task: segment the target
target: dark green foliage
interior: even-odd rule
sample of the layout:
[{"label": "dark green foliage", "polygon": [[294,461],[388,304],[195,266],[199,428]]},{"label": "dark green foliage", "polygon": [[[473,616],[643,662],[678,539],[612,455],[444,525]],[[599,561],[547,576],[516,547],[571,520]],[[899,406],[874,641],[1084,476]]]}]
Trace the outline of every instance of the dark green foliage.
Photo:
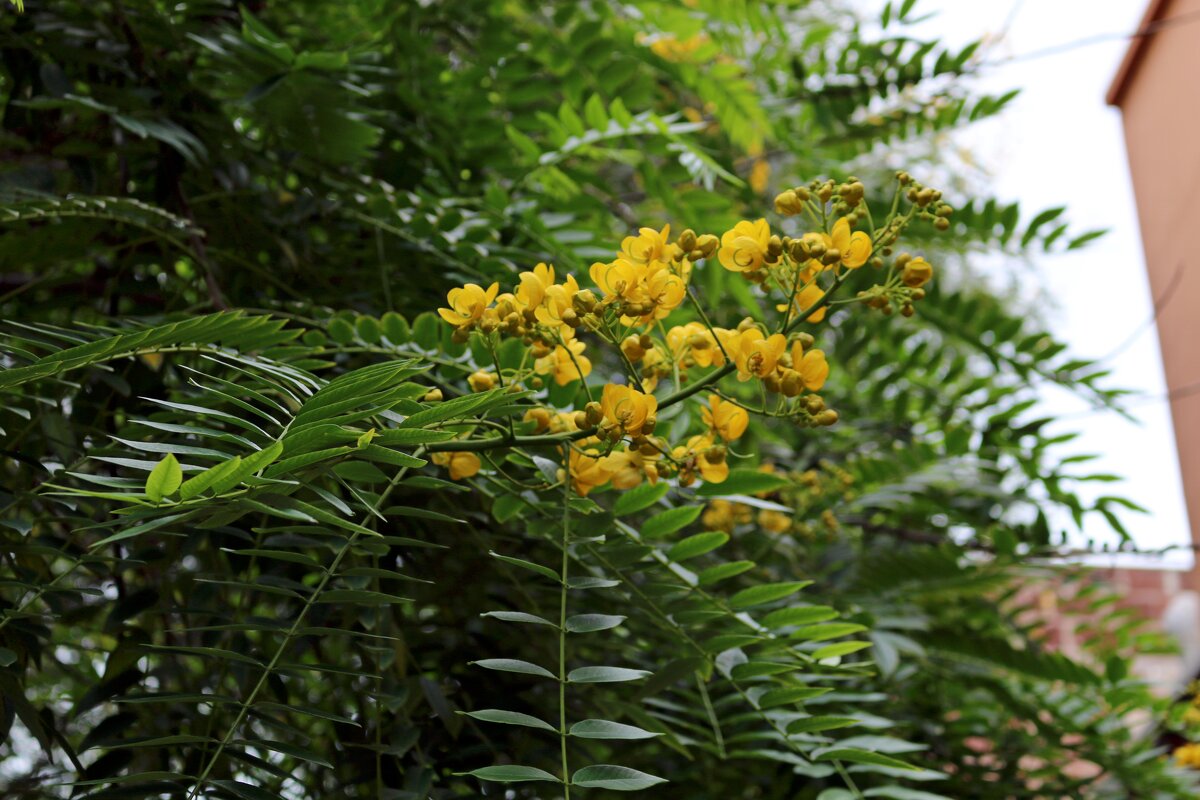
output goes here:
[{"label": "dark green foliage", "polygon": [[[1099,513],[1119,527],[1120,497],[1087,504],[1074,492],[1080,463],[1037,411],[1036,387],[1052,381],[1108,407],[1121,395],[1005,299],[953,267],[976,250],[1021,254],[1088,243],[1057,208],[1034,215],[963,186],[948,237],[914,229],[939,275],[913,320],[842,306],[816,332],[834,370],[823,395],[843,420],[833,429],[801,430],[756,418],[728,483],[688,490],[661,484],[564,498],[553,448],[496,450],[478,480],[451,483],[428,451],[469,430],[522,429],[525,393],[468,393],[466,376],[491,358],[478,341],[460,344],[433,312],[454,283],[505,281],[542,260],[579,274],[639,224],[719,232],[742,216],[761,216],[775,190],[827,174],[888,175],[886,145],[909,153],[913,173],[945,171],[931,137],[1002,111],[1014,95],[980,96],[965,79],[978,43],[956,51],[908,35],[914,2],[888,2],[875,38],[850,13],[821,4],[728,2],[247,2],[33,0],[0,13],[0,689],[0,792],[6,797],[422,798],[491,797],[606,796],[611,789],[685,798],[1190,797],[1195,790],[1129,724],[1162,708],[1124,666],[1132,653],[1161,646],[1090,577],[1060,564],[1064,519]],[[1037,580],[1065,582],[1090,604],[1096,636],[1081,661],[1051,652],[1018,589]],[[714,319],[754,312],[741,279],[708,267],[696,285]],[[795,515],[788,534],[768,533],[760,511]],[[744,503],[749,517],[722,523],[712,501]],[[682,59],[652,42],[707,37]],[[1065,763],[1094,762],[1096,776],[1069,778]],[[519,348],[500,347],[500,362],[520,361]]]}]

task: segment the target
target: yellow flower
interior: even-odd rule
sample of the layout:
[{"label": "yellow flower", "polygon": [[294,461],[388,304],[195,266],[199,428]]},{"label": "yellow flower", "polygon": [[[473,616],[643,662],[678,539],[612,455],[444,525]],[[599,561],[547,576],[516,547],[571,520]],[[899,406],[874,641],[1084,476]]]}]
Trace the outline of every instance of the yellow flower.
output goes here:
[{"label": "yellow flower", "polygon": [[696,50],[709,41],[707,35],[701,33],[682,40],[673,35],[665,35],[655,38],[650,44],[650,49],[654,54],[667,61],[678,62],[689,60]]},{"label": "yellow flower", "polygon": [[610,473],[602,464],[602,457],[572,448],[568,456],[568,469],[575,492],[582,496],[586,496],[591,490],[608,482],[610,478]]},{"label": "yellow flower", "polygon": [[933,274],[932,266],[922,257],[918,257],[912,259],[905,264],[902,271],[901,278],[905,285],[914,288],[921,287],[931,279]]},{"label": "yellow flower", "polygon": [[481,470],[481,460],[474,452],[439,452],[432,455],[434,463],[448,468],[451,480],[460,480],[472,477]]},{"label": "yellow flower", "polygon": [[662,319],[681,304],[686,296],[686,283],[682,277],[673,273],[664,267],[652,273],[646,283],[646,288],[649,299],[655,306],[653,313],[649,315],[653,318]]},{"label": "yellow flower", "polygon": [[742,221],[737,223],[732,230],[728,231],[722,235],[718,258],[722,266],[727,270],[745,272],[756,270],[764,264],[771,233],[765,219],[760,219],[754,222]]},{"label": "yellow flower", "polygon": [[773,334],[768,338],[758,328],[750,328],[741,334],[732,354],[737,367],[739,381],[746,381],[754,377],[764,378],[775,371],[779,358],[787,348],[786,338],[781,334]]},{"label": "yellow flower", "polygon": [[1178,765],[1185,767],[1195,769],[1200,768],[1200,744],[1192,743],[1188,743],[1174,750],[1173,755]]},{"label": "yellow flower", "polygon": [[602,291],[606,297],[614,297],[633,298],[641,287],[642,280],[644,273],[644,265],[639,265],[624,258],[618,258],[612,262],[607,263],[599,262],[593,264],[589,270],[589,274],[593,282]]},{"label": "yellow flower", "polygon": [[601,466],[610,473],[610,478],[613,488],[620,490],[628,490],[640,485],[645,477],[652,484],[657,482],[659,475],[656,463],[660,455],[647,456],[637,451],[629,451],[621,450],[601,458]]},{"label": "yellow flower", "polygon": [[762,193],[766,191],[771,173],[771,168],[769,162],[763,158],[757,158],[754,162],[748,178],[748,182],[752,190],[758,193]]},{"label": "yellow flower", "polygon": [[732,441],[741,437],[747,428],[749,420],[748,412],[743,408],[731,402],[722,400],[718,395],[712,394],[709,398],[709,406],[701,406],[701,412],[704,422],[717,434],[726,441]]},{"label": "yellow flower", "polygon": [[801,342],[797,339],[792,346],[792,368],[800,374],[805,389],[812,391],[819,391],[824,385],[829,373],[829,367],[824,352],[818,349],[811,350],[805,353]]},{"label": "yellow flower", "polygon": [[679,481],[681,486],[689,486],[694,482],[697,470],[703,480],[709,483],[722,483],[728,478],[729,468],[724,447],[716,445],[710,435],[697,435],[690,438],[686,444],[676,446],[672,451],[672,457],[680,466]]},{"label": "yellow flower", "polygon": [[743,504],[720,499],[710,501],[701,518],[704,525],[711,530],[718,530],[732,533],[736,525],[750,521],[752,514],[750,507]]},{"label": "yellow flower", "polygon": [[638,264],[647,264],[653,261],[662,260],[667,247],[670,229],[670,225],[665,225],[661,231],[657,231],[652,228],[646,227],[640,228],[638,236],[630,236],[623,239],[621,246],[621,253],[628,261]]},{"label": "yellow flower", "polygon": [[541,303],[535,310],[535,315],[538,321],[546,325],[555,326],[563,325],[562,317],[564,312],[572,308],[572,301],[580,289],[574,277],[569,275],[563,285],[551,285],[545,288],[544,294]]},{"label": "yellow flower", "polygon": [[760,527],[769,532],[779,534],[787,532],[791,528],[792,520],[790,516],[782,512],[770,509],[762,509],[758,515],[758,523]]},{"label": "yellow flower", "polygon": [[540,434],[549,430],[552,418],[550,410],[543,407],[535,407],[526,411],[523,417],[523,422],[533,422],[535,425],[534,433]]},{"label": "yellow flower", "polygon": [[[677,363],[686,366],[693,364],[703,367],[722,366],[725,362],[725,358],[712,333],[706,326],[699,322],[691,322],[670,328],[666,335],[667,345]],[[717,329],[717,335],[736,333]]]},{"label": "yellow flower", "polygon": [[632,387],[609,383],[603,389],[600,403],[604,420],[616,426],[622,433],[636,436],[641,434],[648,419],[653,418],[657,409],[657,398],[650,394],[645,394]]},{"label": "yellow flower", "polygon": [[592,366],[590,360],[582,354],[585,349],[584,343],[575,339],[565,338],[565,345],[557,345],[550,354],[535,361],[535,372],[540,375],[552,374],[557,385],[562,386],[577,380],[581,380],[591,373]]},{"label": "yellow flower", "polygon": [[532,271],[523,272],[519,274],[519,285],[515,294],[521,306],[525,308],[533,308],[541,304],[548,288],[554,285],[555,279],[554,266],[539,262]]},{"label": "yellow flower", "polygon": [[439,308],[438,313],[446,321],[457,326],[462,326],[480,319],[486,310],[496,298],[499,288],[498,283],[494,283],[486,290],[476,284],[471,283],[464,286],[451,289],[446,296],[450,308]]},{"label": "yellow flower", "polygon": [[860,267],[871,257],[872,247],[870,236],[863,232],[859,231],[851,233],[849,221],[845,218],[841,218],[834,225],[830,235],[831,245],[839,251],[842,265],[852,269]]},{"label": "yellow flower", "polygon": [[[808,309],[820,302],[825,295],[825,291],[814,283],[813,282],[796,292],[793,302],[797,315],[802,314]],[[805,317],[806,322],[819,323],[826,317],[827,306],[823,306]],[[786,310],[786,304],[777,305],[777,310],[782,311]]]}]

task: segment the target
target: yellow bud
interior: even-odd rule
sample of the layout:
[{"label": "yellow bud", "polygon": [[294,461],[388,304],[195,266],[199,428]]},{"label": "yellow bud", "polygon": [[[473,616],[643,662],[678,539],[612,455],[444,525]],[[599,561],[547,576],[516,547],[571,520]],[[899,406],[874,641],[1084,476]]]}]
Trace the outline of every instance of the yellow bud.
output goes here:
[{"label": "yellow bud", "polygon": [[644,434],[652,433],[657,423],[657,418],[653,415],[647,415],[641,429]]},{"label": "yellow bud", "polygon": [[776,372],[770,374],[763,378],[764,385],[767,391],[773,393],[779,393],[783,390],[782,381],[778,373]]},{"label": "yellow bud", "polygon": [[584,430],[589,427],[588,418],[586,412],[582,411],[577,411],[574,416],[573,419],[575,426],[581,430]]},{"label": "yellow bud", "polygon": [[772,235],[768,241],[766,260],[770,263],[776,262],[783,253],[783,243],[777,235]]},{"label": "yellow bud", "polygon": [[839,416],[835,410],[831,409],[825,409],[816,416],[815,421],[819,426],[832,426],[838,422]]},{"label": "yellow bud", "polygon": [[575,311],[571,309],[567,309],[562,312],[561,317],[563,323],[569,327],[576,328],[581,324],[581,320]]},{"label": "yellow bud", "polygon": [[634,335],[630,335],[621,342],[621,350],[630,361],[635,363],[640,361],[644,358],[646,350],[641,346],[639,337]]},{"label": "yellow bud", "polygon": [[496,380],[496,376],[488,372],[482,371],[477,371],[468,376],[468,382],[473,392],[482,392],[490,390],[494,387]]},{"label": "yellow bud", "polygon": [[536,426],[535,432],[540,433],[548,430],[550,424],[551,416],[548,409],[540,407],[536,407],[531,409],[525,413],[524,420],[534,422]]},{"label": "yellow bud", "polygon": [[789,369],[784,372],[782,382],[782,392],[785,396],[790,398],[795,397],[801,393],[803,389],[803,383],[801,375],[796,370]]},{"label": "yellow bud", "polygon": [[588,314],[595,308],[597,301],[595,294],[590,289],[585,289],[576,293],[572,299],[572,304],[577,313]]},{"label": "yellow bud", "polygon": [[804,402],[805,408],[810,414],[815,415],[820,413],[825,410],[825,404],[822,397],[814,394],[807,397]]},{"label": "yellow bud", "polygon": [[922,286],[932,278],[933,272],[932,266],[923,258],[918,257],[905,264],[902,271],[901,278],[905,285],[913,288],[917,288]]},{"label": "yellow bud", "polygon": [[774,205],[776,212],[784,216],[793,216],[803,213],[804,205],[796,191],[790,189],[777,195],[774,201]]},{"label": "yellow bud", "polygon": [[586,404],[584,410],[586,417],[587,426],[594,426],[600,423],[603,418],[603,412],[600,403],[593,401]]},{"label": "yellow bud", "polygon": [[685,252],[690,252],[696,248],[697,241],[697,237],[695,233],[692,229],[685,229],[680,235],[677,242],[681,250]]},{"label": "yellow bud", "polygon": [[438,388],[431,389],[421,397],[421,401],[427,403],[435,403],[443,401],[443,392]]},{"label": "yellow bud", "polygon": [[714,234],[705,234],[698,237],[696,243],[696,247],[700,252],[702,258],[708,258],[715,252],[721,241]]}]

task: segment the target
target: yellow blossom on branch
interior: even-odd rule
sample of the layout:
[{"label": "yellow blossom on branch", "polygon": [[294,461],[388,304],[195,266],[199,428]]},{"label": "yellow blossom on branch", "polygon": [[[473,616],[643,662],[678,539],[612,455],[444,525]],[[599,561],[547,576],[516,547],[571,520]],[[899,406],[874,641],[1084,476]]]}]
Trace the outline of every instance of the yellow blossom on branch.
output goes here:
[{"label": "yellow blossom on branch", "polygon": [[828,238],[829,246],[836,249],[840,255],[840,263],[847,268],[856,269],[866,263],[871,255],[872,249],[871,238],[866,233],[859,231],[852,233],[847,219],[843,217],[835,223]]},{"label": "yellow blossom on branch", "polygon": [[476,284],[471,283],[449,290],[447,297],[449,308],[439,308],[438,313],[446,321],[457,326],[466,325],[482,318],[485,311],[495,299],[499,290],[499,283],[494,283],[486,290]]},{"label": "yellow blossom on branch", "polygon": [[592,365],[590,360],[583,354],[586,348],[584,342],[571,338],[564,338],[565,344],[556,345],[549,355],[539,358],[535,362],[535,372],[540,375],[552,375],[556,385],[563,386],[577,380],[581,380],[591,373]]},{"label": "yellow blossom on branch", "polygon": [[748,411],[732,402],[723,400],[720,396],[713,394],[709,398],[709,406],[701,406],[701,415],[705,424],[725,441],[734,441],[743,435],[748,425],[749,419]]},{"label": "yellow blossom on branch", "polygon": [[765,378],[775,371],[779,358],[787,348],[786,338],[781,334],[773,334],[768,337],[757,327],[743,331],[735,344],[732,355],[737,366],[738,377],[739,381],[747,381],[754,377]]},{"label": "yellow blossom on branch", "polygon": [[792,369],[799,373],[804,388],[810,391],[819,391],[824,385],[829,373],[829,366],[824,352],[818,349],[814,349],[805,352],[801,342],[797,339],[792,346]]},{"label": "yellow blossom on branch", "polygon": [[652,484],[656,483],[659,477],[658,462],[660,454],[647,455],[638,450],[631,451],[621,450],[601,458],[601,466],[610,473],[610,478],[613,488],[620,490],[628,490],[640,485],[645,478]]},{"label": "yellow blossom on branch", "polygon": [[574,491],[581,496],[586,496],[594,489],[610,481],[611,473],[602,465],[603,457],[596,454],[588,453],[572,448],[568,456],[568,470]]},{"label": "yellow blossom on branch", "polygon": [[604,421],[624,435],[636,436],[642,434],[649,421],[653,420],[657,407],[657,399],[651,394],[645,394],[632,387],[610,383],[604,386],[600,402]]},{"label": "yellow blossom on branch", "polygon": [[460,480],[472,477],[481,470],[481,459],[473,452],[438,452],[431,455],[434,463],[447,468],[449,472],[449,477],[453,480]]},{"label": "yellow blossom on branch", "polygon": [[768,224],[764,218],[753,222],[745,221],[738,222],[731,230],[722,235],[720,248],[718,252],[718,260],[724,268],[731,271],[746,272],[757,270],[765,263],[771,235]]}]

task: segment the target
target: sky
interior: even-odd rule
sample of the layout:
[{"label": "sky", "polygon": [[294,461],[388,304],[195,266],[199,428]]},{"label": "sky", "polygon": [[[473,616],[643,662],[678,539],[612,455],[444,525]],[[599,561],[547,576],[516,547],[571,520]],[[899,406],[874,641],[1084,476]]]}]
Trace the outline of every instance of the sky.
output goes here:
[{"label": "sky", "polygon": [[[978,37],[1001,35],[982,60],[994,65],[985,71],[978,88],[995,95],[1017,86],[1023,91],[999,118],[971,125],[959,139],[989,175],[995,196],[1020,201],[1025,214],[1061,204],[1079,231],[1107,227],[1112,231],[1092,246],[1069,254],[1037,256],[1031,271],[1057,305],[1042,317],[1079,357],[1101,357],[1116,352],[1106,366],[1113,370],[1109,385],[1136,390],[1146,395],[1128,402],[1136,424],[1109,413],[1092,413],[1082,401],[1058,390],[1047,390],[1043,410],[1058,414],[1057,431],[1082,431],[1081,438],[1067,446],[1078,452],[1099,454],[1088,471],[1126,476],[1122,483],[1084,485],[1081,495],[1122,494],[1150,509],[1149,515],[1121,514],[1139,549],[1161,549],[1190,540],[1168,403],[1160,399],[1166,391],[1156,330],[1146,323],[1153,315],[1118,109],[1106,106],[1105,95],[1129,42],[1124,36],[1136,30],[1149,0],[919,0],[912,15],[931,14],[913,32],[958,47]],[[1145,563],[1186,568],[1193,562],[1190,551],[1180,549]],[[1098,516],[1085,526],[1085,535],[1101,542],[1117,542],[1106,523]],[[1115,38],[1039,56],[1039,51],[1109,34]],[[1131,310],[1115,323],[1113,286],[1121,286],[1120,303]]]}]

